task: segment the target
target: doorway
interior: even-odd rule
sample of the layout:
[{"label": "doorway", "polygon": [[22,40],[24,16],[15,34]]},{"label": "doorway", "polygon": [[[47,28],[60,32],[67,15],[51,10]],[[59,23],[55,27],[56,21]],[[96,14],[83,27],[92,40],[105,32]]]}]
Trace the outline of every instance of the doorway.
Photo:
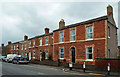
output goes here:
[{"label": "doorway", "polygon": [[74,64],[75,62],[75,48],[73,46],[71,49],[71,60]]}]

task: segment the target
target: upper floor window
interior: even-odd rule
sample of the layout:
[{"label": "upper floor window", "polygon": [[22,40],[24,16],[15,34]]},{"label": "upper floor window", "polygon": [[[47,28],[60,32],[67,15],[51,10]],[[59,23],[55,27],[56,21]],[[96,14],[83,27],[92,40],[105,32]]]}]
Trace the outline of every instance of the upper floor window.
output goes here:
[{"label": "upper floor window", "polygon": [[64,32],[60,32],[59,38],[60,42],[64,42]]},{"label": "upper floor window", "polygon": [[110,38],[110,27],[108,25],[108,38]]},{"label": "upper floor window", "polygon": [[27,44],[25,44],[25,51],[27,48]]},{"label": "upper floor window", "polygon": [[18,50],[18,44],[16,49]]},{"label": "upper floor window", "polygon": [[92,40],[93,38],[93,27],[92,26],[88,26],[87,28],[86,26],[86,39],[88,40]]},{"label": "upper floor window", "polygon": [[40,39],[40,46],[42,46],[42,39]]},{"label": "upper floor window", "polygon": [[46,50],[46,55],[45,59],[48,59],[48,50]]},{"label": "upper floor window", "polygon": [[35,40],[33,40],[33,47],[35,47]]},{"label": "upper floor window", "polygon": [[13,46],[11,46],[11,50],[13,50]]},{"label": "upper floor window", "polygon": [[29,47],[31,47],[31,42],[29,42]]},{"label": "upper floor window", "polygon": [[60,48],[60,59],[63,59],[64,57],[64,52],[63,48]]},{"label": "upper floor window", "polygon": [[23,50],[23,45],[21,45],[21,50]]},{"label": "upper floor window", "polygon": [[87,47],[86,50],[86,59],[90,60],[93,59],[93,51],[92,47]]},{"label": "upper floor window", "polygon": [[15,47],[14,45],[14,49],[15,51]]},{"label": "upper floor window", "polygon": [[45,44],[48,45],[48,38],[45,38]]},{"label": "upper floor window", "polygon": [[74,29],[70,31],[70,41],[75,41],[76,36],[75,33],[75,29]]}]

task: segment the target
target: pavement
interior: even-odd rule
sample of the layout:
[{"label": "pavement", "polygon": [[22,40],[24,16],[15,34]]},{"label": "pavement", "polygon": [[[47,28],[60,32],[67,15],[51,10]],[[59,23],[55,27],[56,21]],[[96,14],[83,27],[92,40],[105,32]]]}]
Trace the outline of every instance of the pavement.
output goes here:
[{"label": "pavement", "polygon": [[55,76],[60,77],[120,77],[120,74],[119,73],[115,73],[111,72],[110,76],[107,75],[107,72],[101,71],[102,72],[98,71],[94,71],[86,70],[85,74],[83,71],[84,70],[76,69],[69,70],[69,68],[59,67],[49,66],[45,65],[33,64],[15,64],[2,62],[2,77],[20,77],[18,76],[23,77],[28,77],[26,76],[31,77],[46,77],[50,76],[55,77],[53,76],[57,77]]}]

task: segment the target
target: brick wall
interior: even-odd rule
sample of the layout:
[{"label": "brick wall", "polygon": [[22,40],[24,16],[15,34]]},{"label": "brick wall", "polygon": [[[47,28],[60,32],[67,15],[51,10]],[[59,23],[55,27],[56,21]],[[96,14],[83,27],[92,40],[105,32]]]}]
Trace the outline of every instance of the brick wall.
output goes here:
[{"label": "brick wall", "polygon": [[106,70],[107,72],[107,67],[108,63],[110,63],[110,67],[111,71],[119,71],[120,73],[120,59],[110,59],[100,58],[102,59],[99,58],[95,60],[95,65],[97,70]]}]

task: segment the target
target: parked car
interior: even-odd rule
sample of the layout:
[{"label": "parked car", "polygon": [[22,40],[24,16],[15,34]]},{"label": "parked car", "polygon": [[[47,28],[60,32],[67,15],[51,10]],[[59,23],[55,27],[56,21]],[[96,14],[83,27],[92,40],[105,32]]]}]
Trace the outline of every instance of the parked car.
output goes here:
[{"label": "parked car", "polygon": [[0,61],[5,61],[6,56],[0,56]]},{"label": "parked car", "polygon": [[3,56],[2,59],[2,61],[5,61],[7,57],[5,56]]},{"label": "parked car", "polygon": [[8,54],[6,59],[4,60],[7,62],[12,62],[13,58],[18,55],[16,54]]},{"label": "parked car", "polygon": [[23,55],[22,56],[21,55],[14,57],[14,59],[12,61],[13,65],[14,63],[21,64],[19,63],[24,63],[28,64],[29,62],[29,60],[27,56]]}]

